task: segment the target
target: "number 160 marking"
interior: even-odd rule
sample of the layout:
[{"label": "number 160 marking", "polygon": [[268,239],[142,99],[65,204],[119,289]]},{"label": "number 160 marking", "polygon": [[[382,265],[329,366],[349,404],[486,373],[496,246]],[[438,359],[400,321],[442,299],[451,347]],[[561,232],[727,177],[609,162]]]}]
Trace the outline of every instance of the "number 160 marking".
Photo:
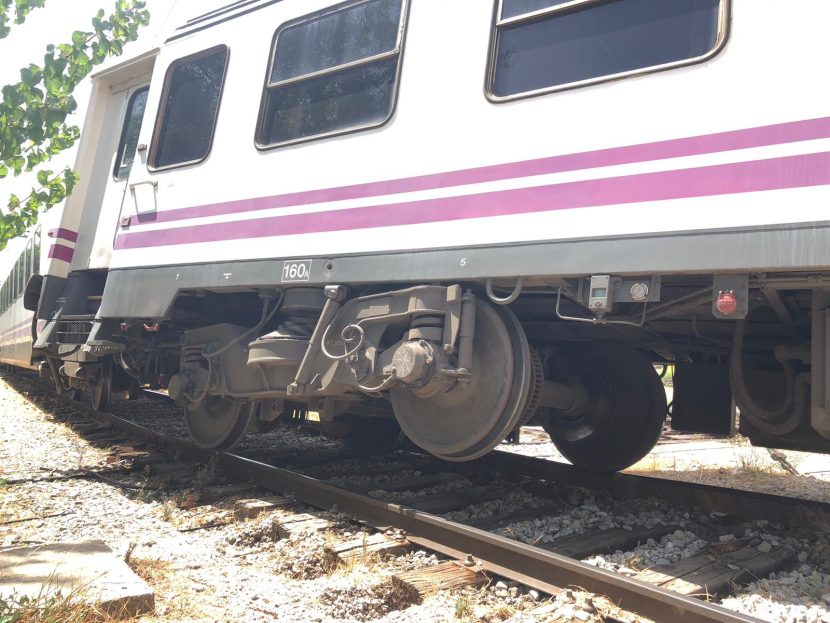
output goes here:
[{"label": "number 160 marking", "polygon": [[285,261],[283,268],[281,282],[305,282],[310,280],[312,260],[301,260],[299,261]]}]

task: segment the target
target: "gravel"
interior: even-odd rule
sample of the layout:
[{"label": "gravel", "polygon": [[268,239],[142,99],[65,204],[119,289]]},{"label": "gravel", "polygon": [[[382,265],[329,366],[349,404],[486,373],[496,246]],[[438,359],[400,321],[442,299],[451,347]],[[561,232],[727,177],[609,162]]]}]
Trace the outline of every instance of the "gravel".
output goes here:
[{"label": "gravel", "polygon": [[[615,610],[605,599],[569,590],[552,599],[508,582],[495,582],[485,588],[435,594],[420,604],[412,604],[394,591],[389,580],[394,573],[440,564],[439,556],[418,550],[388,559],[333,569],[324,554],[326,546],[354,539],[362,528],[337,516],[325,515],[332,523],[332,529],[281,540],[274,521],[292,513],[315,512],[307,508],[278,509],[245,521],[232,520],[232,500],[194,507],[182,503],[186,492],[167,493],[141,489],[142,477],[120,474],[110,478],[139,487],[127,490],[106,482],[88,479],[43,482],[45,476],[107,467],[108,451],[91,446],[68,427],[53,420],[0,380],[0,478],[36,480],[0,489],[0,521],[32,516],[44,518],[0,528],[0,546],[53,541],[103,540],[118,553],[132,552],[133,563],[157,591],[158,620],[195,621],[235,620],[310,623],[377,620],[400,623],[456,620],[522,623],[551,620],[594,621],[606,613],[622,621],[637,621],[635,616]],[[631,549],[588,558],[588,563],[629,575],[642,568],[672,563],[697,554],[710,546],[743,540],[763,550],[782,544],[798,552],[798,569],[756,581],[722,602],[725,606],[772,622],[830,622],[830,546],[825,538],[803,540],[764,520],[746,524],[713,514],[685,513],[659,500],[618,500],[577,489],[561,501],[565,508],[547,516],[508,525],[498,532],[526,543],[548,544],[560,538],[596,529],[679,527],[660,539],[650,539]],[[473,487],[471,479],[456,474],[426,490],[382,492],[383,482],[422,475],[416,468],[390,475],[350,476],[341,479],[361,486],[378,485],[373,494],[391,501]],[[448,518],[462,521],[509,514],[519,510],[551,505],[551,500],[519,489],[504,497],[446,514]],[[248,440],[245,449],[275,447],[274,452],[319,449],[321,439],[294,428]],[[214,528],[182,533],[181,529],[222,523]],[[135,416],[137,409],[117,404],[115,409]],[[169,426],[181,429],[181,423],[171,419]]]}]

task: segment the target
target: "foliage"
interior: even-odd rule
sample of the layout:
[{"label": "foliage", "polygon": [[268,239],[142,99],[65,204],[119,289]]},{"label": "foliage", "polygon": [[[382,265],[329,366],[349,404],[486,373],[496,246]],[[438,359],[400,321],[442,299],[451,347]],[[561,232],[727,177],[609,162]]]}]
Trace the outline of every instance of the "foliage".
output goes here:
[{"label": "foliage", "polygon": [[[144,0],[116,0],[113,12],[108,17],[102,8],[93,19],[91,31],[75,31],[69,43],[47,46],[43,65],[31,64],[20,71],[21,81],[2,87],[0,103],[0,179],[36,170],[38,186],[26,197],[10,196],[7,206],[8,210],[0,216],[0,251],[13,238],[22,234],[37,222],[40,211],[44,211],[59,203],[70,194],[79,180],[77,173],[68,168],[58,173],[41,167],[53,156],[74,145],[81,135],[78,127],[67,123],[67,117],[77,109],[77,103],[72,94],[80,82],[98,65],[109,57],[121,54],[124,44],[136,40],[139,28],[150,22]],[[7,36],[10,8],[13,1],[16,9],[16,22],[21,23],[32,9],[42,6],[46,0],[0,0],[0,38]]]},{"label": "foliage", "polygon": [[0,623],[106,623],[114,619],[95,608],[83,603],[78,592],[73,592],[66,596],[59,592],[50,596],[39,596],[35,598],[13,595],[4,597],[0,596]]},{"label": "foliage", "polygon": [[14,24],[23,24],[27,16],[33,9],[43,7],[46,0],[0,0],[0,40],[8,35],[11,29],[8,25],[10,18],[10,13],[14,10],[15,15]]}]

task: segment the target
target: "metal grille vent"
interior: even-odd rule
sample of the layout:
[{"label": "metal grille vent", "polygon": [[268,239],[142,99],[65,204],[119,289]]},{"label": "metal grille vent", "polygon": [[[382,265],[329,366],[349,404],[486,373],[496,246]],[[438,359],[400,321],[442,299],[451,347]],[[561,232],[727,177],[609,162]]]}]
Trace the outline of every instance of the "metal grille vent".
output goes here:
[{"label": "metal grille vent", "polygon": [[58,323],[57,338],[57,342],[61,344],[85,344],[93,328],[93,321],[62,321]]}]

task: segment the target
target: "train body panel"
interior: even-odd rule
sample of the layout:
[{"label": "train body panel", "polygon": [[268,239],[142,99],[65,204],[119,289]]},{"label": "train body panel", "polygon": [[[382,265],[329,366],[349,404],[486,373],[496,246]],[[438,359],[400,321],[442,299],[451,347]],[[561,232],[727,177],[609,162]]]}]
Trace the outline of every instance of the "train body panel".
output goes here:
[{"label": "train body panel", "polygon": [[[276,257],[301,257],[491,245],[828,222],[823,208],[828,198],[828,87],[804,60],[822,56],[823,39],[811,24],[787,25],[796,15],[782,15],[772,3],[732,2],[732,28],[724,49],[703,64],[494,105],[482,93],[492,29],[492,7],[470,1],[451,4],[412,3],[406,28],[397,102],[391,121],[377,129],[258,151],[253,148],[274,31],[282,24],[327,5],[279,2],[171,44],[160,56],[149,101],[159,102],[169,64],[218,44],[230,47],[215,136],[207,159],[195,165],[155,171],[144,162],[134,168],[130,182],[138,186],[133,211],[118,227],[112,269]],[[763,34],[772,23],[793,37],[786,46],[771,49]],[[818,2],[807,2],[817,25],[828,8]],[[145,123],[140,142],[152,144],[154,123]],[[701,265],[689,257],[688,271]],[[555,265],[544,267],[550,275],[558,272]],[[458,279],[476,274],[458,270]],[[246,45],[233,44],[242,35]]]},{"label": "train body panel", "polygon": [[[565,456],[580,466],[609,472],[630,465],[651,449],[666,416],[665,394],[652,362],[677,364],[679,388],[673,414],[678,428],[724,432],[734,429],[733,397],[741,412],[741,430],[757,443],[830,451],[830,125],[830,87],[816,66],[830,46],[823,30],[830,6],[820,0],[799,0],[797,11],[768,0],[577,0],[418,1],[412,0],[259,0],[231,5],[181,25],[163,46],[96,75],[77,163],[83,181],[66,203],[38,295],[35,358],[63,392],[89,388],[99,409],[113,392],[144,384],[165,388],[181,404],[192,435],[204,447],[228,449],[248,431],[267,431],[285,414],[317,409],[328,433],[374,440],[382,427],[449,461],[471,460],[488,452],[516,427],[531,422],[543,424]],[[13,306],[4,318],[3,360],[21,361],[24,316]]]}]

